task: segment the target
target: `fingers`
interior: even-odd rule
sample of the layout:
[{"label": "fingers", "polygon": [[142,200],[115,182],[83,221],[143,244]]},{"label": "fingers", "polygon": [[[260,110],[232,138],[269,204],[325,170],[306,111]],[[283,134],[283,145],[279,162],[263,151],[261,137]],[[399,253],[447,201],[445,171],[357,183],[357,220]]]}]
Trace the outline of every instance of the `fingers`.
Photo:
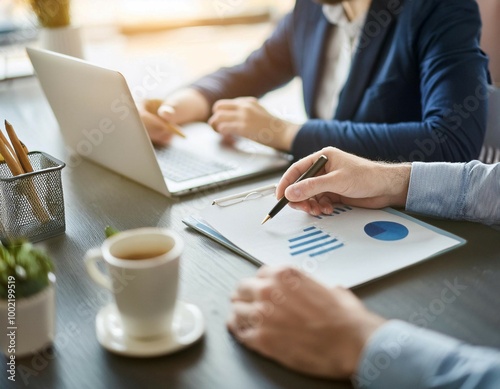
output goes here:
[{"label": "fingers", "polygon": [[164,121],[156,115],[150,113],[145,111],[141,111],[141,118],[147,130],[152,142],[157,145],[163,146],[169,144],[172,137],[172,132],[168,128]]},{"label": "fingers", "polygon": [[320,176],[307,179],[293,184],[287,187],[285,191],[285,195],[288,200],[292,202],[297,202],[305,200],[322,193],[328,192],[335,193],[335,172],[324,174]]},{"label": "fingers", "polygon": [[261,281],[254,278],[249,278],[241,281],[236,289],[233,293],[231,297],[231,301],[235,302],[236,301],[244,301],[249,302],[254,301],[257,297],[258,286]]},{"label": "fingers", "polygon": [[252,309],[250,304],[235,304],[233,307],[233,311],[226,323],[228,329],[235,337],[239,342],[252,349],[256,348],[255,344],[260,330],[261,330],[259,326],[255,326],[257,316],[252,314]]},{"label": "fingers", "polygon": [[222,135],[239,134],[241,125],[240,120],[241,115],[236,111],[229,111],[225,110],[223,111],[219,111],[215,113],[209,118],[208,123],[210,125],[218,132],[222,134]]},{"label": "fingers", "polygon": [[220,100],[214,104],[212,109],[213,113],[208,122],[214,129],[222,135],[243,135],[244,128],[250,124],[245,122],[245,113],[243,107],[249,103],[253,104],[257,102],[256,98],[246,97]]},{"label": "fingers", "polygon": [[235,110],[240,108],[244,104],[253,104],[258,103],[257,99],[253,97],[241,97],[233,99],[225,99],[219,100],[215,102],[212,108],[213,112],[221,110]]},{"label": "fingers", "polygon": [[175,112],[176,114],[175,108],[171,106],[164,103],[158,108],[157,112],[158,116],[159,116],[165,120],[175,122]]},{"label": "fingers", "polygon": [[151,113],[156,114],[165,120],[171,122],[178,124],[184,124],[196,121],[206,121],[210,114],[210,108],[208,100],[199,92],[190,88],[184,88],[176,91],[167,96],[164,100],[158,99],[151,99],[145,100],[143,104],[145,109]]},{"label": "fingers", "polygon": [[164,101],[160,99],[148,99],[143,101],[142,105],[143,105],[144,110],[153,115],[157,115],[165,120],[170,121],[175,121],[175,109],[173,106],[169,105]]},{"label": "fingers", "polygon": [[231,296],[231,302],[248,302],[263,301],[270,298],[274,290],[283,281],[291,277],[296,277],[300,278],[302,275],[293,266],[262,266],[257,272],[255,277],[248,278],[241,281]]},{"label": "fingers", "polygon": [[318,204],[322,214],[329,215],[333,214],[333,202],[332,202],[330,197],[328,196],[321,196],[318,201]]},{"label": "fingers", "polygon": [[222,99],[224,100],[219,100],[215,102],[212,108],[212,112],[216,112],[222,110],[229,111],[238,109],[240,104],[238,103],[237,99]]},{"label": "fingers", "polygon": [[213,113],[208,122],[215,130],[223,135],[231,134],[238,135],[245,135],[242,133],[252,125],[257,125],[254,119],[250,120],[248,118],[249,109],[258,105],[257,99],[250,97],[242,97],[240,98],[219,100],[214,104],[212,109]]},{"label": "fingers", "polygon": [[279,198],[283,197],[285,194],[285,189],[289,186],[293,184],[301,175],[309,169],[314,162],[318,159],[320,155],[325,154],[325,149],[322,150],[303,158],[295,163],[285,172],[277,186],[276,193],[276,197]]},{"label": "fingers", "polygon": [[318,216],[322,213],[319,206],[316,201],[315,199],[309,199],[296,203],[289,203],[289,206],[294,209],[302,211],[309,214],[313,216]]}]

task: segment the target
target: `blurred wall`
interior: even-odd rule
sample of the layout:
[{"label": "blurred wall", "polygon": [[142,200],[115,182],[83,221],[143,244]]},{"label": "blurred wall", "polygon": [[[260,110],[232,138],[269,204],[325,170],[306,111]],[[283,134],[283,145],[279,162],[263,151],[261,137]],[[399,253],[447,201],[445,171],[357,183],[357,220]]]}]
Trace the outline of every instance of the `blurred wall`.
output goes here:
[{"label": "blurred wall", "polygon": [[483,28],[481,42],[482,49],[490,56],[490,70],[492,78],[496,86],[500,87],[500,0],[477,0],[479,5],[483,24]]}]

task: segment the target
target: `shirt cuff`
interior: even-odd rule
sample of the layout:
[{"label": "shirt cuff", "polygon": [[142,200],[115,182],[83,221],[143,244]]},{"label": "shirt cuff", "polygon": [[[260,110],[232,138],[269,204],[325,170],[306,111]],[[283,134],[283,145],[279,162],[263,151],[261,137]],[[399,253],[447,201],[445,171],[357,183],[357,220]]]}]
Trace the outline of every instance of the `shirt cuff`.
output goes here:
[{"label": "shirt cuff", "polygon": [[464,164],[456,163],[430,163],[414,162],[412,165],[409,188],[406,205],[406,210],[412,212],[439,217],[456,219],[462,216],[466,193],[465,187],[466,183],[466,173],[464,168]]},{"label": "shirt cuff", "polygon": [[295,162],[304,157],[325,147],[328,143],[325,139],[329,131],[327,127],[324,124],[325,120],[313,119],[309,119],[304,123],[297,133],[292,143],[291,150]]},{"label": "shirt cuff", "polygon": [[363,351],[356,374],[351,378],[356,388],[417,388],[426,387],[425,383],[433,376],[443,359],[460,345],[458,341],[452,338],[420,328],[398,320],[391,320],[379,328],[372,336]]}]

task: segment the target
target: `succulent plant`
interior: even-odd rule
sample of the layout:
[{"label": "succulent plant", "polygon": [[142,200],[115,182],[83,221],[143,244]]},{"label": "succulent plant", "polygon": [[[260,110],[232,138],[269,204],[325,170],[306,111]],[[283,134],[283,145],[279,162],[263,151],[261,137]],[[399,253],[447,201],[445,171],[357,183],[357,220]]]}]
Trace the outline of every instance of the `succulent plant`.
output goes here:
[{"label": "succulent plant", "polygon": [[120,231],[115,228],[111,226],[107,225],[109,226],[106,226],[104,231],[105,233],[106,238],[108,238],[118,233]]},{"label": "succulent plant", "polygon": [[15,277],[15,286],[16,298],[28,297],[37,293],[49,285],[54,267],[50,258],[43,250],[35,248],[30,242],[23,240],[18,240],[5,245],[0,245],[0,299],[7,299],[7,294],[9,277]]}]

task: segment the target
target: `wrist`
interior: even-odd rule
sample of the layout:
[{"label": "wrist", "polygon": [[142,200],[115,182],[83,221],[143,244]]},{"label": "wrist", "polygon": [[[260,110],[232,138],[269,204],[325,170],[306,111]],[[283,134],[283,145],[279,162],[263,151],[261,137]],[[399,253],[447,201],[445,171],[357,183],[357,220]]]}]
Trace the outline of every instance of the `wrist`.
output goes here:
[{"label": "wrist", "polygon": [[287,152],[291,150],[293,142],[296,136],[302,125],[300,124],[289,122],[285,120],[279,119],[280,125],[274,130],[275,140],[269,144],[270,146],[283,151]]},{"label": "wrist", "polygon": [[353,346],[353,356],[350,364],[346,366],[345,377],[353,376],[357,371],[359,365],[360,365],[363,352],[373,334],[384,324],[388,321],[382,317],[368,311],[366,311],[364,316],[358,320],[357,336]]},{"label": "wrist", "polygon": [[190,95],[192,99],[194,105],[193,109],[195,117],[194,121],[207,121],[211,114],[211,108],[207,99],[202,93],[195,89],[188,89]]},{"label": "wrist", "polygon": [[191,88],[187,88],[176,91],[165,99],[165,103],[173,107],[176,111],[180,111],[182,118],[182,122],[207,121],[210,115],[211,108],[209,105],[208,101],[202,93],[195,89]]},{"label": "wrist", "polygon": [[381,176],[386,178],[387,197],[390,205],[404,207],[406,204],[407,197],[411,172],[411,163],[405,164],[383,164],[384,174]]}]

